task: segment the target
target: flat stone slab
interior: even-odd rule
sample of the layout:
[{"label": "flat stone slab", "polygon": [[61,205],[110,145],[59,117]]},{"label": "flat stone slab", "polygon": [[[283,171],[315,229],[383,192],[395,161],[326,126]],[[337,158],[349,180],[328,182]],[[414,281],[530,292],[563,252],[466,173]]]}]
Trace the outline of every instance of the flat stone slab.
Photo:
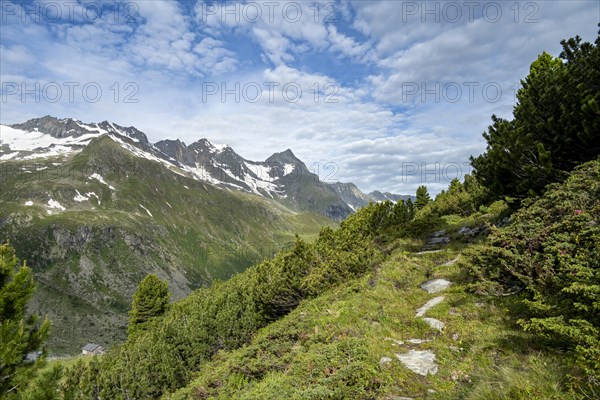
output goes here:
[{"label": "flat stone slab", "polygon": [[424,316],[426,312],[435,306],[441,303],[445,298],[445,296],[439,296],[430,300],[417,310],[415,317],[420,317]]},{"label": "flat stone slab", "polygon": [[393,346],[400,345],[404,345],[404,342],[393,338],[388,338],[390,337],[386,338],[383,340],[395,342],[391,345]]},{"label": "flat stone slab", "polygon": [[436,253],[443,251],[444,250],[431,250],[427,251],[423,251],[414,253],[411,255],[420,255]]},{"label": "flat stone slab", "polygon": [[458,256],[455,258],[454,259],[442,264],[442,266],[451,266],[455,264],[457,262],[458,262],[460,257]]},{"label": "flat stone slab", "polygon": [[446,236],[441,236],[443,237],[435,237],[430,239],[427,244],[433,246],[433,245],[446,244],[450,242],[450,238]]},{"label": "flat stone slab", "polygon": [[[412,344],[420,344],[429,342],[433,341],[430,339],[409,339],[405,341],[407,342],[405,343]],[[385,338],[385,340],[393,341],[392,346],[402,346],[406,344],[404,343],[406,342],[391,338]]]},{"label": "flat stone slab", "polygon": [[423,351],[411,350],[407,353],[401,354],[396,353],[395,355],[408,369],[417,374],[425,376],[429,374],[434,375],[438,372],[438,366],[435,362],[436,355],[432,352],[428,350]]},{"label": "flat stone slab", "polygon": [[440,331],[444,328],[445,324],[441,321],[434,318],[423,318],[423,322],[424,321],[432,328]]},{"label": "flat stone slab", "polygon": [[413,344],[420,344],[430,342],[432,341],[429,339],[410,339],[406,342]]},{"label": "flat stone slab", "polygon": [[434,279],[420,285],[420,288],[426,291],[431,294],[440,292],[445,290],[453,284],[449,281],[445,279]]}]

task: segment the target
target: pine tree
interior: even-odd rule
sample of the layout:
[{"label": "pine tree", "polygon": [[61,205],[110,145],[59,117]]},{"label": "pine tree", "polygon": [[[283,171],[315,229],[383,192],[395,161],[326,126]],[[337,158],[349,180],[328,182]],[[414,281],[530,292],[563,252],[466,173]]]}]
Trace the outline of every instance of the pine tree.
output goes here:
[{"label": "pine tree", "polygon": [[[87,364],[82,361],[80,358],[73,366],[66,370],[65,377],[63,381],[60,386],[60,390],[61,398],[65,400],[74,400],[82,397],[80,395],[83,387],[83,379],[82,379],[88,368]],[[96,360],[95,356],[91,361]]]},{"label": "pine tree", "polygon": [[426,186],[422,185],[417,188],[415,206],[417,210],[421,209],[431,202],[431,198],[429,194]]},{"label": "pine tree", "polygon": [[149,274],[143,279],[133,297],[132,308],[130,314],[129,334],[144,328],[145,325],[154,318],[163,315],[169,305],[170,295],[167,282],[160,280],[155,274]]},{"label": "pine tree", "polygon": [[409,221],[409,211],[407,206],[404,200],[400,200],[393,206],[393,217],[391,222],[393,226],[399,226]]},{"label": "pine tree", "polygon": [[[43,345],[48,335],[50,323],[47,319],[40,323],[37,315],[26,315],[26,306],[36,288],[31,271],[24,262],[21,266],[15,254],[15,250],[8,244],[1,244],[0,249],[0,398],[20,398],[30,382],[34,381],[37,373],[45,364],[46,351]],[[41,355],[34,361],[28,361],[27,355],[41,350]]]},{"label": "pine tree", "polygon": [[53,400],[57,399],[57,394],[59,393],[60,381],[63,375],[63,368],[59,365],[54,365],[53,367],[40,372],[35,380],[30,382],[30,383],[19,397],[23,399],[34,400]]},{"label": "pine tree", "polygon": [[415,211],[415,206],[412,200],[410,198],[406,200],[407,213],[407,217],[409,221],[413,219],[415,215],[416,209]]},{"label": "pine tree", "polygon": [[531,64],[529,75],[521,83],[522,88],[517,92],[517,103],[513,111],[513,120],[506,120],[492,115],[492,124],[483,135],[487,142],[487,148],[484,154],[471,160],[476,176],[495,198],[521,199],[529,196],[542,194],[549,183],[562,181],[574,167],[586,161],[596,159],[600,153],[600,106],[600,35],[594,44],[584,43],[577,37],[562,42],[563,51],[558,59],[544,52]]}]

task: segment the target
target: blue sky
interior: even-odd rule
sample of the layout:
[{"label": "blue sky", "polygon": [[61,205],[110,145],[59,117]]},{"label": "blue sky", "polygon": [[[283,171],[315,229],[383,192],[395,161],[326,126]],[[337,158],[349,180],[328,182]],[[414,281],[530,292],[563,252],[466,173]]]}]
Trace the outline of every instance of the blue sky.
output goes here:
[{"label": "blue sky", "polygon": [[561,39],[579,35],[586,41],[594,41],[600,16],[599,1],[361,1],[299,2],[289,1],[241,2],[163,1],[0,1],[0,79],[2,83],[0,123],[10,124],[45,115],[76,118],[89,123],[106,120],[144,130],[152,141],[177,137],[188,144],[203,137],[217,143],[227,143],[246,159],[263,160],[274,152],[290,148],[326,181],[352,181],[365,191],[377,189],[408,194],[424,183],[435,193],[446,187],[451,179],[469,171],[468,158],[486,149],[481,134],[488,126],[491,114],[509,117],[515,101],[514,94],[520,79],[527,75],[528,66],[543,50],[558,56]]}]

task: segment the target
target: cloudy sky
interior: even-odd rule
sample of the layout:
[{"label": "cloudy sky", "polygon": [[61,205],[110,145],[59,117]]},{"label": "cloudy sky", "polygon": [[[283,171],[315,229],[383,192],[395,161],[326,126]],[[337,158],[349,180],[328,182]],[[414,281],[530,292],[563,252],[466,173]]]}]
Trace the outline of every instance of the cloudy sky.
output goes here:
[{"label": "cloudy sky", "polygon": [[274,152],[289,148],[326,181],[352,181],[365,191],[377,189],[409,194],[424,182],[434,193],[446,187],[450,179],[468,172],[468,157],[482,152],[486,146],[480,134],[488,127],[492,113],[509,118],[520,79],[526,76],[529,64],[544,50],[558,57],[561,39],[578,35],[588,41],[595,41],[600,17],[600,1],[367,1],[339,0],[326,2],[306,1],[225,2],[187,1],[84,1],[74,0],[10,2],[0,1],[0,79],[2,83],[0,123],[10,124],[45,115],[76,118],[88,123],[106,120],[143,130],[152,141],[175,137],[189,143],[204,137],[216,143],[227,143],[246,159],[263,160]]}]

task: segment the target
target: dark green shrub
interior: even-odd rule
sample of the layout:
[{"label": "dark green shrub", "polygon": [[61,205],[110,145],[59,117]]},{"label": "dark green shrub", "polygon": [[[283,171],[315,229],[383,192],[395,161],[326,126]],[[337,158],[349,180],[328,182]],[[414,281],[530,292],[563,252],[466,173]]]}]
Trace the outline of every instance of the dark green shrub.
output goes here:
[{"label": "dark green shrub", "polygon": [[497,295],[523,291],[525,296],[522,301],[525,311],[518,322],[524,329],[536,333],[554,347],[570,350],[577,362],[589,376],[598,382],[600,378],[600,161],[591,161],[577,168],[563,184],[554,184],[549,186],[544,196],[536,200],[529,200],[524,208],[513,214],[511,225],[494,231],[490,236],[490,245],[483,247],[471,254],[471,275],[477,279],[472,288],[478,291]]}]

